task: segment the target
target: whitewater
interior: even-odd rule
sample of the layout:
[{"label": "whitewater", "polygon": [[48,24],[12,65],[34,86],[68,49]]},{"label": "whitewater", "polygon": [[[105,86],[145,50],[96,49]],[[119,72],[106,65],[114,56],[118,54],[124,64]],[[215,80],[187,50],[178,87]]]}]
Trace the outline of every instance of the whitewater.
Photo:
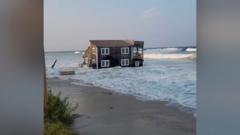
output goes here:
[{"label": "whitewater", "polygon": [[[74,81],[71,83],[78,85],[91,85],[108,89],[125,94],[133,95],[138,99],[143,101],[148,100],[167,101],[170,103],[176,103],[182,106],[190,108],[196,109],[196,48],[189,48],[185,49],[181,48],[163,48],[159,49],[144,49],[144,66],[135,68],[131,67],[116,67],[112,68],[100,69],[80,68],[79,65],[83,61],[82,56],[83,51],[71,52],[49,52],[45,54],[46,60],[47,75],[49,78],[56,77],[63,79],[71,79]],[[68,76],[62,76],[57,73],[61,70],[70,69],[75,70],[76,74]],[[50,68],[55,59],[58,59],[55,69]]]}]

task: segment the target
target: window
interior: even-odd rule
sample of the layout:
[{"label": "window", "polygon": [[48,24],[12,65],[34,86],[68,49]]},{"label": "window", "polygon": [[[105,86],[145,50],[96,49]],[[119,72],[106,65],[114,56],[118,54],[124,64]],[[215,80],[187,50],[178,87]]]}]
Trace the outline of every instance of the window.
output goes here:
[{"label": "window", "polygon": [[137,48],[135,47],[133,47],[133,53],[137,53]]},{"label": "window", "polygon": [[124,47],[122,48],[121,49],[121,54],[129,54],[129,47]]},{"label": "window", "polygon": [[129,59],[121,59],[121,66],[129,66]]},{"label": "window", "polygon": [[109,67],[110,65],[110,61],[108,60],[101,60],[101,67]]},{"label": "window", "polygon": [[141,55],[143,51],[143,49],[142,48],[138,48],[138,51]]},{"label": "window", "polygon": [[110,49],[108,48],[101,48],[101,55],[109,55],[110,53]]}]

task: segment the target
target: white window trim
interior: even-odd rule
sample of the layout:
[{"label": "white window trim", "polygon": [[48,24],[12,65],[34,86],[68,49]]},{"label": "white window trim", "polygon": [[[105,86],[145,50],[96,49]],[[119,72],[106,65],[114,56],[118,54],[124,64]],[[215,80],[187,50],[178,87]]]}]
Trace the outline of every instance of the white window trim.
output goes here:
[{"label": "white window trim", "polygon": [[[110,48],[101,48],[101,55],[109,55],[110,53]],[[108,51],[107,52],[107,50],[108,50]]]},{"label": "white window trim", "polygon": [[110,60],[101,60],[101,67],[110,67]]},{"label": "white window trim", "polygon": [[129,47],[122,47],[121,50],[121,54],[129,54]]},{"label": "white window trim", "polygon": [[129,66],[129,59],[121,59],[121,66]]}]

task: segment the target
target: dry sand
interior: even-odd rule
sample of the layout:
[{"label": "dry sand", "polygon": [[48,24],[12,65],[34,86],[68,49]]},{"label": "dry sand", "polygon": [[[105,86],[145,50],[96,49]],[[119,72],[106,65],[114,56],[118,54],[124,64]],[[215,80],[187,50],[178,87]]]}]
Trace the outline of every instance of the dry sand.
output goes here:
[{"label": "dry sand", "polygon": [[48,85],[54,93],[61,91],[63,96],[68,96],[71,102],[80,104],[76,112],[81,115],[74,121],[73,128],[82,135],[196,135],[196,120],[193,116],[193,114],[182,111],[178,107],[174,106],[167,106],[165,102],[157,101],[141,101],[132,96],[122,94],[114,92],[113,91],[91,86],[77,85],[72,84],[73,80],[61,80],[56,78],[48,79]]}]

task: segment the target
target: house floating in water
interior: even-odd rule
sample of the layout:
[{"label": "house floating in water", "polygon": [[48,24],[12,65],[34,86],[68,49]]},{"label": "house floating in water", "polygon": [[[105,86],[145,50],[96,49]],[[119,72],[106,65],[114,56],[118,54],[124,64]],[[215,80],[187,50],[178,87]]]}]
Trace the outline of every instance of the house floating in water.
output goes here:
[{"label": "house floating in water", "polygon": [[90,44],[83,56],[84,60],[83,64],[87,65],[88,67],[97,68],[95,69],[103,68],[107,68],[116,66],[129,67],[136,67],[143,66],[143,51],[144,43],[143,41],[125,40],[90,40]]}]

